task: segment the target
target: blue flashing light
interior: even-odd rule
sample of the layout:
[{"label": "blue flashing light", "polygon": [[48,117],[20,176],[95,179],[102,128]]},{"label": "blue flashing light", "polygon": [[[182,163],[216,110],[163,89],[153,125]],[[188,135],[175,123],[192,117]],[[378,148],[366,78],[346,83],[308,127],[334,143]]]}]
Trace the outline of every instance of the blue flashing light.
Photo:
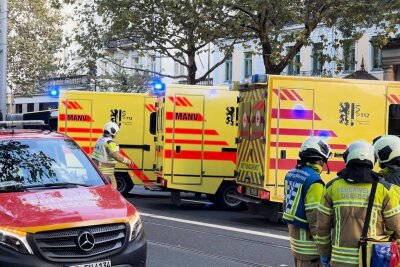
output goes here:
[{"label": "blue flashing light", "polygon": [[150,83],[152,93],[156,95],[164,95],[165,91],[165,86],[166,88],[165,84],[158,80],[153,81],[151,84]]},{"label": "blue flashing light", "polygon": [[255,74],[253,75],[252,75],[251,79],[251,83],[266,83],[267,81],[267,74]]},{"label": "blue flashing light", "polygon": [[51,87],[49,91],[49,95],[52,97],[59,97],[59,87]]},{"label": "blue flashing light", "polygon": [[326,140],[330,138],[331,136],[331,135],[330,131],[326,130],[322,130],[318,132],[318,137],[322,140]]},{"label": "blue flashing light", "polygon": [[307,113],[303,105],[302,104],[298,104],[294,106],[293,111],[293,115],[295,119],[304,119],[307,115]]}]

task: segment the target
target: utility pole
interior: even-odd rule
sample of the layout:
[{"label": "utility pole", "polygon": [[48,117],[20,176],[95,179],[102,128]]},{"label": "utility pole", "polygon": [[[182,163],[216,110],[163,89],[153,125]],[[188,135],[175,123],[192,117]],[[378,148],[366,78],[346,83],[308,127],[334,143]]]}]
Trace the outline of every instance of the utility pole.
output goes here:
[{"label": "utility pole", "polygon": [[8,18],[7,11],[7,0],[1,0],[0,16],[1,20],[0,45],[0,115],[1,113],[0,119],[5,120],[6,112],[7,108],[6,107],[7,83],[7,16]]}]

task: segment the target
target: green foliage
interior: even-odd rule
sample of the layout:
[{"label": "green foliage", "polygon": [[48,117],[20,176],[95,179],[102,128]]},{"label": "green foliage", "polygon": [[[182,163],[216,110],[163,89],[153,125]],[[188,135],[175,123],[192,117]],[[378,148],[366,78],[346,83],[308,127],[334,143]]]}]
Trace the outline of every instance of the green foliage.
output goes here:
[{"label": "green foliage", "polygon": [[[400,4],[399,0],[360,0],[356,1],[340,0],[315,0],[311,1],[295,0],[241,0],[231,1],[227,0],[225,4],[233,9],[234,20],[238,21],[236,30],[245,32],[246,40],[257,39],[256,48],[259,54],[263,57],[266,73],[279,74],[299,51],[304,46],[310,45],[310,37],[319,25],[332,28],[337,36],[355,41],[361,37],[365,28],[376,27],[379,37],[379,41],[383,44],[387,43],[391,34],[396,32],[400,21],[398,15]],[[321,34],[320,40],[324,43],[325,49],[337,49],[342,45],[338,40],[328,43],[327,37]],[[330,61],[335,60],[335,52],[331,56],[328,52],[325,60]],[[292,47],[288,52],[285,48],[288,44]]]},{"label": "green foliage", "polygon": [[[184,1],[168,0],[99,0],[78,3],[79,26],[83,29],[75,38],[78,43],[82,45],[80,56],[86,59],[88,67],[100,58],[108,58],[103,49],[114,41],[125,41],[124,45],[117,47],[121,49],[135,49],[143,52],[152,51],[163,56],[171,58],[187,68],[187,76],[167,76],[162,73],[153,72],[153,74],[174,78],[186,78],[189,83],[193,84],[205,79],[213,70],[224,62],[225,57],[216,63],[205,73],[196,79],[197,66],[198,62],[196,56],[208,52],[209,44],[216,44],[219,50],[229,53],[237,41],[229,31],[231,20],[226,14],[226,10],[219,0],[209,0],[205,1],[199,0]],[[95,21],[98,16],[102,17],[102,21]]]},{"label": "green foliage", "polygon": [[31,95],[41,90],[39,87],[40,82],[47,79],[58,69],[59,63],[55,56],[61,47],[62,39],[62,32],[60,28],[62,24],[62,18],[58,13],[59,11],[53,8],[49,0],[8,0],[8,84],[15,93],[23,95]]},{"label": "green foliage", "polygon": [[151,81],[151,77],[147,74],[140,74],[138,73],[130,74],[125,70],[121,68],[117,68],[111,75],[105,75],[97,77],[97,88],[101,91],[109,91],[131,93],[143,93],[148,91],[149,85]]}]

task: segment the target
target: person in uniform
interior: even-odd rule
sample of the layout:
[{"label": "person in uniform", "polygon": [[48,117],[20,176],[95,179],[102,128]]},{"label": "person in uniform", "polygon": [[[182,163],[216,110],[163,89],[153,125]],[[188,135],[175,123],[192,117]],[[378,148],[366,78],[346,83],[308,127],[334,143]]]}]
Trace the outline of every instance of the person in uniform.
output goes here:
[{"label": "person in uniform", "polygon": [[310,137],[305,140],[300,149],[298,163],[295,168],[289,171],[285,177],[285,195],[283,221],[288,224],[291,247],[294,257],[295,267],[318,267],[320,263],[320,259],[315,241],[317,221],[317,210],[323,192],[324,184],[320,176],[324,165],[326,164],[331,154],[331,149],[327,143],[315,137]]},{"label": "person in uniform", "polygon": [[103,136],[99,137],[96,143],[94,150],[92,154],[92,159],[95,163],[99,169],[105,176],[109,178],[114,188],[117,188],[117,184],[116,179],[114,174],[115,170],[115,164],[118,162],[122,163],[128,166],[132,165],[132,161],[124,156],[120,153],[118,143],[114,140],[117,134],[120,130],[119,126],[113,122],[109,122],[105,124],[104,129]]}]

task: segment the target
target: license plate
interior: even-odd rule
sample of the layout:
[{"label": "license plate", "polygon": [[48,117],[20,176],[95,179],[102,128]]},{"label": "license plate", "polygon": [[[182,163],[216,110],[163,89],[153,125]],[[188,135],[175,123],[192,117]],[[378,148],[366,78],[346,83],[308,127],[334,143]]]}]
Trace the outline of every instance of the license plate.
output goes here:
[{"label": "license plate", "polygon": [[250,195],[257,196],[258,196],[258,189],[256,188],[250,188]]},{"label": "license plate", "polygon": [[111,260],[107,260],[103,261],[90,263],[81,264],[77,265],[68,265],[64,267],[109,267],[113,266],[111,264]]}]

